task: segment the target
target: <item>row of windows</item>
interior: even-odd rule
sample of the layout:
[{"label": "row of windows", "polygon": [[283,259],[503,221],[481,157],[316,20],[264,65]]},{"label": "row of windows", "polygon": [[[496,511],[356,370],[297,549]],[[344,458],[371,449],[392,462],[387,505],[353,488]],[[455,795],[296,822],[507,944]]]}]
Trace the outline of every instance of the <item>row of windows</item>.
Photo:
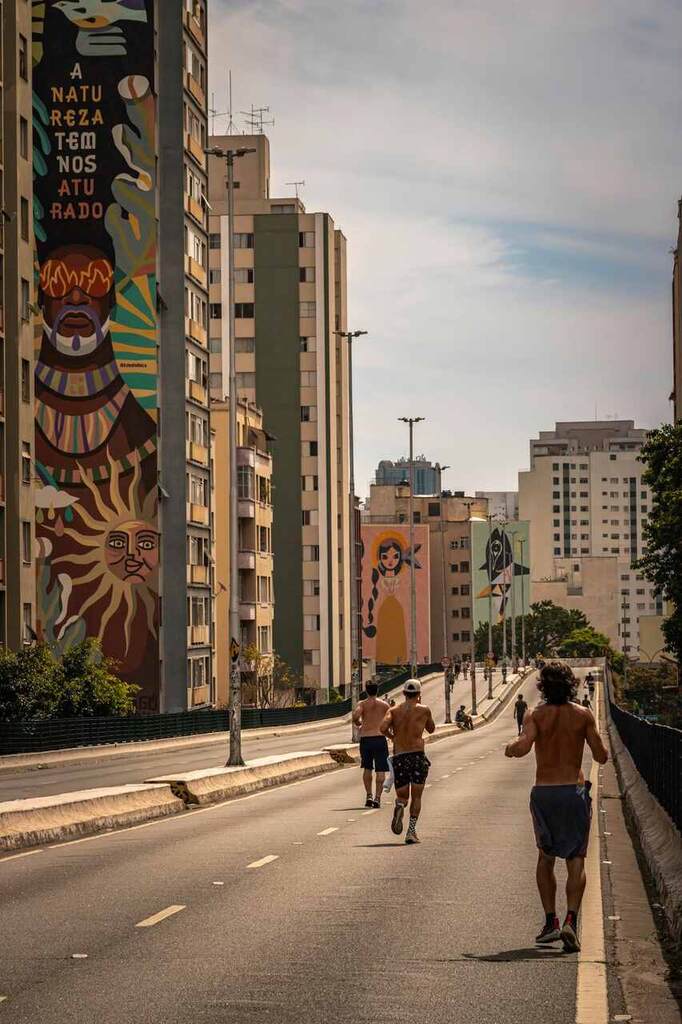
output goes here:
[{"label": "row of windows", "polygon": [[455,573],[459,572],[468,573],[470,570],[470,563],[467,561],[463,561],[458,564],[456,563],[450,563],[450,569],[451,573]]},{"label": "row of windows", "polygon": [[470,631],[463,631],[460,633],[458,632],[452,633],[452,640],[455,642],[470,642],[471,638]]},{"label": "row of windows", "polygon": [[469,607],[464,607],[460,609],[453,609],[451,612],[451,618],[465,618],[467,619],[471,617],[471,612]]},{"label": "row of windows", "polygon": [[460,595],[462,596],[466,596],[470,595],[470,584],[464,584],[460,586],[455,586],[451,587],[451,595],[456,596]]}]

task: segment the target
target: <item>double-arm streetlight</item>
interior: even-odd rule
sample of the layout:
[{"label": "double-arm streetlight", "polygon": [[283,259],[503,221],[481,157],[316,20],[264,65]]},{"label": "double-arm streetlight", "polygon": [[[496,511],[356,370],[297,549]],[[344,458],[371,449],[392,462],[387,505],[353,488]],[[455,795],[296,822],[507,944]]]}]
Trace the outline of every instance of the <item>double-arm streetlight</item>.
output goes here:
[{"label": "double-arm streetlight", "polygon": [[238,557],[238,493],[237,470],[237,397],[235,347],[234,341],[235,329],[234,208],[234,160],[256,151],[254,147],[223,148],[216,146],[204,150],[207,155],[225,159],[227,168],[228,234],[229,309],[228,322],[229,372],[229,443],[230,465],[229,520],[230,594],[229,605],[230,659],[230,684],[229,688],[230,720],[229,754],[227,764],[231,766],[243,765],[241,746],[241,705],[242,701],[240,655],[239,580]]},{"label": "double-arm streetlight", "polygon": [[[446,581],[445,529],[445,520],[443,514],[443,494],[441,485],[440,507],[441,547],[442,603],[443,656],[444,682],[445,724],[451,724],[451,701],[450,688],[448,679],[450,667],[447,663],[449,659],[448,650],[447,631],[448,627],[446,593],[447,592]],[[440,469],[441,476],[450,466],[441,464]]]},{"label": "double-arm streetlight", "polygon": [[[358,556],[358,543],[356,523],[354,459],[353,377],[352,364],[352,344],[354,340],[369,333],[363,330],[347,331],[335,330],[335,335],[346,339],[348,346],[349,431],[349,471],[350,543],[351,551],[349,568],[351,579],[351,701],[353,711],[359,700],[362,665],[362,655],[361,632],[359,618],[358,586],[361,572]],[[358,735],[357,726],[353,722],[352,729],[352,741],[357,743]]]},{"label": "double-arm streetlight", "polygon": [[409,428],[409,502],[408,506],[409,522],[410,566],[410,593],[411,615],[411,643],[410,648],[411,676],[416,679],[418,668],[417,643],[416,597],[415,553],[414,524],[414,456],[413,433],[415,424],[423,421],[425,417],[399,417],[400,421],[408,424]]}]

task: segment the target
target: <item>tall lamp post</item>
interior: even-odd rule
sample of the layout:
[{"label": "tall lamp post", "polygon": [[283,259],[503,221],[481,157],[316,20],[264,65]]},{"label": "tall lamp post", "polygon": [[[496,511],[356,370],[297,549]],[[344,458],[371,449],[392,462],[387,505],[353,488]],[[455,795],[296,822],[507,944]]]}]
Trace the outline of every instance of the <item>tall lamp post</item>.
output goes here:
[{"label": "tall lamp post", "polygon": [[[445,521],[443,515],[443,495],[441,492],[440,499],[441,555],[442,581],[442,615],[443,649],[444,688],[445,724],[451,724],[451,703],[450,688],[448,680],[449,666],[447,665],[448,657],[447,625],[446,578],[445,533]],[[439,468],[441,475],[451,466],[443,465]]]},{"label": "tall lamp post", "polygon": [[[474,602],[473,585],[474,574],[473,571],[473,562],[470,563],[472,587],[471,592],[471,608],[472,606],[470,625],[471,649],[471,712],[472,716],[477,714],[476,671],[476,658],[475,631],[474,627],[475,619],[473,613]],[[470,531],[469,544],[470,559],[473,559],[474,548],[473,525],[473,518],[471,510],[472,503],[467,501],[468,514]]]},{"label": "tall lamp post", "polygon": [[225,159],[227,170],[229,295],[228,337],[229,357],[229,442],[230,464],[229,527],[230,587],[229,611],[230,651],[230,684],[229,689],[230,715],[228,767],[244,765],[241,748],[241,718],[242,686],[240,662],[239,577],[238,562],[238,495],[237,472],[237,400],[235,347],[234,343],[235,323],[234,222],[234,160],[257,151],[251,147],[230,148],[212,147],[205,150],[206,154]]},{"label": "tall lamp post", "polygon": [[[525,668],[527,661],[525,628],[526,622],[526,602],[525,571],[522,571],[521,581],[522,599],[521,641],[522,647],[522,660]],[[521,562],[522,570],[525,570],[525,553],[526,539],[520,536],[519,541],[521,552]]]},{"label": "tall lamp post", "polygon": [[[493,571],[492,566],[492,523],[493,515],[489,513],[486,516],[488,524],[488,545],[487,568],[489,588],[488,601],[488,663],[487,667],[488,697],[489,701],[493,699],[493,656],[494,652],[493,647],[493,605],[492,582]],[[472,582],[473,580],[473,564],[472,566]]]},{"label": "tall lamp post", "polygon": [[410,553],[410,595],[411,617],[411,647],[410,651],[411,673],[412,677],[416,678],[418,665],[417,648],[416,595],[414,524],[414,456],[413,433],[415,424],[423,421],[425,417],[399,417],[400,421],[408,424],[409,428],[409,531]]},{"label": "tall lamp post", "polygon": [[[359,627],[359,607],[357,591],[359,572],[357,553],[357,540],[355,498],[353,393],[352,344],[356,338],[366,335],[367,331],[359,330],[346,332],[337,330],[335,334],[346,339],[348,346],[349,431],[349,467],[350,541],[351,552],[350,559],[351,593],[351,702],[353,711],[359,700],[362,666],[361,631]],[[357,727],[353,722],[352,727],[352,741],[357,742],[359,735]]]}]

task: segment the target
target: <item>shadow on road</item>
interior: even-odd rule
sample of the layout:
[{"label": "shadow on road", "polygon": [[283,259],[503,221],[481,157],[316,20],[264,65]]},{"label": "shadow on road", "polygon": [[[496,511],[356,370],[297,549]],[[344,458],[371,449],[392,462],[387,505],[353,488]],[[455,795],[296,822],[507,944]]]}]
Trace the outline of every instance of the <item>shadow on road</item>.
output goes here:
[{"label": "shadow on road", "polygon": [[547,947],[529,947],[502,951],[483,955],[463,953],[461,957],[465,960],[473,960],[481,962],[521,962],[563,958],[567,955],[561,950],[552,949]]}]

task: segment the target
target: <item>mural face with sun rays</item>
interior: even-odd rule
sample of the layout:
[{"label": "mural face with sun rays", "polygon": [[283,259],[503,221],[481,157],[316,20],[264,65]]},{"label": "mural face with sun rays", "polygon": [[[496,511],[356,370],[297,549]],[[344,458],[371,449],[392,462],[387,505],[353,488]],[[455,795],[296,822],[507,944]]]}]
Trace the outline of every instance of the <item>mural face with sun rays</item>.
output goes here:
[{"label": "mural face with sun rays", "polygon": [[159,710],[158,587],[160,549],[157,464],[156,105],[154,89],[154,0],[107,2],[108,25],[78,22],[78,5],[54,0],[33,0],[34,171],[34,211],[37,301],[41,316],[36,341],[36,503],[38,635],[59,651],[87,635],[100,638],[105,653],[117,660],[121,676],[139,685],[138,710]]}]

